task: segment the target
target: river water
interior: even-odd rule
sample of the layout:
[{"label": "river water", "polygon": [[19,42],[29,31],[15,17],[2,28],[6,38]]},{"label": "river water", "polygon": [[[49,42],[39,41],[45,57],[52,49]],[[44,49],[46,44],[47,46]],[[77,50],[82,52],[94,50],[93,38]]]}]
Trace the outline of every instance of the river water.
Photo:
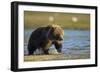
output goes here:
[{"label": "river water", "polygon": [[[64,41],[63,42],[62,53],[67,55],[74,54],[86,54],[84,53],[89,54],[90,54],[90,31],[88,30],[64,30]],[[28,54],[27,48],[27,44],[31,33],[33,33],[31,32],[35,30],[32,29],[27,29],[26,31],[25,29],[24,36],[24,54]],[[54,48],[54,46],[52,46],[49,48]]]}]

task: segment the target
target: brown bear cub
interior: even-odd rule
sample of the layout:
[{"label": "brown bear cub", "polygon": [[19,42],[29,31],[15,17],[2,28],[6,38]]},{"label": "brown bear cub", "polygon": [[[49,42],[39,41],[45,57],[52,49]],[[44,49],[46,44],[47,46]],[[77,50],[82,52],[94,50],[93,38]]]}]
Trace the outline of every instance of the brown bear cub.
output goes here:
[{"label": "brown bear cub", "polygon": [[55,45],[55,47],[58,53],[61,53],[62,44],[64,33],[63,29],[58,25],[49,25],[45,27],[40,27],[38,28],[34,31],[32,33],[29,39],[28,46],[28,51],[29,55],[32,55],[36,50],[37,49],[41,49],[44,53],[45,54],[49,54],[49,49],[51,45]]}]

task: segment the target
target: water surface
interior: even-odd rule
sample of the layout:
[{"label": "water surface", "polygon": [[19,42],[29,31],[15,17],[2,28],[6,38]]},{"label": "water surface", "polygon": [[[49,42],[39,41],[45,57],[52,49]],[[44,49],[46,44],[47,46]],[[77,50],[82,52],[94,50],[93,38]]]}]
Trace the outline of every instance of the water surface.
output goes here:
[{"label": "water surface", "polygon": [[[63,42],[62,53],[66,55],[81,55],[84,54],[82,55],[87,54],[90,56],[90,31],[88,30],[64,30],[64,41]],[[27,54],[28,53],[27,49],[27,45],[30,35],[32,32],[33,31],[35,30],[33,29],[27,29],[26,31],[25,29],[24,36],[24,50],[25,48],[24,53]],[[49,47],[52,48],[56,48],[53,46]]]}]

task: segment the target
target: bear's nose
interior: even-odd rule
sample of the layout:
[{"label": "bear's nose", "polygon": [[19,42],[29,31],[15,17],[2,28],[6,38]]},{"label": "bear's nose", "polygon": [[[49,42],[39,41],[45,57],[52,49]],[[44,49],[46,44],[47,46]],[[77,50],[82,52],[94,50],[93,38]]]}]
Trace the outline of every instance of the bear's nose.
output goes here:
[{"label": "bear's nose", "polygon": [[63,37],[60,37],[59,40],[63,40]]}]

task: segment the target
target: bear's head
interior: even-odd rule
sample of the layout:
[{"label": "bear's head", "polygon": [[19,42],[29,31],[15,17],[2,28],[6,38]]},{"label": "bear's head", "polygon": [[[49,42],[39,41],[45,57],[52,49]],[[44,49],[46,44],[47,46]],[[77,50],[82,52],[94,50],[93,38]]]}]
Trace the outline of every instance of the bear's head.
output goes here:
[{"label": "bear's head", "polygon": [[64,38],[64,30],[58,25],[48,25],[47,28],[49,29],[47,33],[47,38],[51,39],[53,41],[62,41]]},{"label": "bear's head", "polygon": [[44,33],[46,33],[46,36],[47,40],[51,42],[51,43],[55,45],[55,47],[59,53],[61,53],[62,43],[62,42],[64,38],[64,30],[58,25],[48,25],[45,30],[46,31],[48,31]]}]

